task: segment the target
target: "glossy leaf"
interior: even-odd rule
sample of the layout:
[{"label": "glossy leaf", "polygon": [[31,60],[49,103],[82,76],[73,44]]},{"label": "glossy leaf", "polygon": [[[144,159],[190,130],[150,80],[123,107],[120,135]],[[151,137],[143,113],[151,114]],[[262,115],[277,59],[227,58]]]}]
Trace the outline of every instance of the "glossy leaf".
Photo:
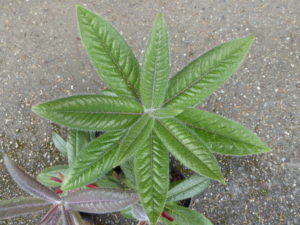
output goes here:
[{"label": "glossy leaf", "polygon": [[125,181],[126,185],[133,189],[135,189],[136,181],[135,181],[134,164],[134,157],[131,158],[120,165],[123,173],[124,173],[126,181],[125,179]]},{"label": "glossy leaf", "polygon": [[139,118],[126,132],[122,138],[118,149],[117,152],[115,161],[114,166],[117,166],[121,164],[127,160],[132,157],[132,156],[135,152],[137,150],[143,145],[152,130],[153,126],[153,118],[152,118],[147,114],[145,114]]},{"label": "glossy leaf", "polygon": [[67,156],[66,142],[65,141],[61,136],[54,132],[52,134],[52,139],[54,146],[63,154],[61,155]]},{"label": "glossy leaf", "polygon": [[158,14],[154,22],[151,32],[147,47],[145,51],[144,60],[141,72],[141,77],[140,92],[143,103],[146,108],[155,108],[160,107],[165,98],[166,91],[168,83],[169,70],[169,57],[168,40],[167,29],[165,23],[164,18],[162,14]]},{"label": "glossy leaf", "polygon": [[48,207],[52,204],[51,203],[35,198],[29,197],[25,198],[21,197],[23,198],[19,198],[10,200],[4,200],[0,201],[0,219],[5,219],[22,215],[26,215],[26,214],[38,212],[45,209],[50,208]]},{"label": "glossy leaf", "polygon": [[137,194],[133,192],[114,189],[89,189],[76,192],[70,192],[64,199],[64,200],[69,208],[76,211],[91,213],[109,213],[119,211],[126,208],[131,205],[136,203],[138,200]]},{"label": "glossy leaf", "polygon": [[155,125],[155,132],[166,148],[180,161],[187,167],[193,170],[198,173],[208,177],[212,179],[217,180],[223,183],[224,179],[221,173],[217,162],[215,158],[209,150],[205,143],[196,135],[194,131],[186,127],[174,119],[166,119],[162,120],[156,120],[158,121]]},{"label": "glossy leaf", "polygon": [[258,137],[248,129],[237,123],[218,115],[207,112],[201,110],[189,108],[184,111],[184,112],[177,116],[177,118],[188,125],[193,128],[202,140],[205,141],[211,150],[212,151],[220,154],[233,155],[247,155],[265,152],[271,151],[268,147],[260,141]]},{"label": "glossy leaf", "polygon": [[154,133],[155,132],[151,132],[150,136],[145,143],[143,148],[138,149],[135,156],[135,172],[136,178],[137,188],[140,198],[141,203],[148,217],[150,222],[155,225],[164,207],[165,201],[166,201],[169,184],[169,163],[168,152]]},{"label": "glossy leaf", "polygon": [[88,137],[86,132],[75,130],[69,130],[66,148],[67,148],[68,158],[68,164],[71,165],[75,159],[86,146],[87,146],[88,142]]},{"label": "glossy leaf", "polygon": [[113,166],[115,155],[122,132],[109,132],[104,134],[90,142],[86,148],[82,151],[73,163],[69,169],[68,175],[63,184],[62,189],[65,190],[69,190],[77,188],[87,184],[95,182],[98,179],[106,174]]},{"label": "glossy leaf", "polygon": [[176,205],[177,204],[173,204],[172,209],[172,211],[171,215],[174,219],[176,224],[180,224],[197,225],[213,225],[211,221],[202,214],[199,213],[188,208]]},{"label": "glossy leaf", "polygon": [[143,107],[134,101],[124,98],[100,95],[80,95],[78,96],[74,96],[63,98],[33,106],[32,111],[40,116],[62,125],[75,129],[90,130],[108,130],[121,129],[130,125],[143,113]]},{"label": "glossy leaf", "polygon": [[184,108],[197,105],[216,90],[221,85],[235,72],[243,60],[249,49],[254,39],[253,35],[248,37],[239,39],[222,44],[212,49],[192,62],[188,65],[171,79],[169,85],[164,106],[171,108]]},{"label": "glossy leaf", "polygon": [[156,118],[167,118],[176,116],[184,111],[183,109],[162,108],[155,110],[153,114]]},{"label": "glossy leaf", "polygon": [[108,23],[105,20],[80,6],[77,6],[77,14],[81,38],[88,55],[95,69],[101,78],[117,95],[131,98],[133,97],[138,99],[138,89],[139,81],[138,77],[139,73],[139,65],[132,51],[119,33]]},{"label": "glossy leaf", "polygon": [[46,186],[51,187],[57,187],[61,185],[61,183],[51,180],[52,177],[56,178],[61,179],[61,175],[66,176],[68,171],[68,166],[66,165],[59,165],[57,166],[49,167],[43,170],[38,174],[37,179],[40,183]]},{"label": "glossy leaf", "polygon": [[208,186],[210,182],[211,181],[207,178],[203,176],[199,175],[193,175],[190,177],[185,179],[181,182],[169,190],[168,195],[167,201],[171,201],[175,202],[181,200],[191,198],[205,190]]},{"label": "glossy leaf", "polygon": [[46,187],[37,182],[36,180],[24,172],[24,171],[17,167],[18,166],[5,155],[4,156],[4,164],[12,178],[19,186],[21,188],[28,193],[37,198],[52,202],[58,202],[60,201],[60,197],[52,191]]}]

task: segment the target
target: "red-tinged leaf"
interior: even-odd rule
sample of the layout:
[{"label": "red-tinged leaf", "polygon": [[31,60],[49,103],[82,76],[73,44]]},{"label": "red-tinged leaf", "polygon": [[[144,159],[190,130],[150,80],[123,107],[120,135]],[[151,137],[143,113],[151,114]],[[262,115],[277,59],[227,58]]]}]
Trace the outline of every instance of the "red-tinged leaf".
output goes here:
[{"label": "red-tinged leaf", "polygon": [[174,218],[169,215],[165,212],[162,212],[161,214],[161,218],[162,217],[168,220],[168,221],[172,221],[170,222],[174,221]]},{"label": "red-tinged leaf", "polygon": [[35,179],[25,173],[24,171],[17,167],[18,166],[7,157],[9,156],[4,155],[4,164],[6,167],[11,176],[14,180],[23,190],[32,195],[35,197],[48,201],[53,202],[58,202],[61,200],[59,196],[52,191],[46,187],[37,182]]},{"label": "red-tinged leaf", "polygon": [[93,184],[89,184],[87,185],[86,186],[86,187],[91,188],[98,188],[97,185]]}]

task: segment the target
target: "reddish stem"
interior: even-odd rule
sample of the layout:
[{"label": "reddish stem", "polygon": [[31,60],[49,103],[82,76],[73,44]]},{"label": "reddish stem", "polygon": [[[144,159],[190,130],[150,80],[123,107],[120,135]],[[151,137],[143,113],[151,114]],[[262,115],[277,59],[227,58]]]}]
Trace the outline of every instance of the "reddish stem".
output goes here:
[{"label": "reddish stem", "polygon": [[51,177],[50,179],[55,182],[62,183],[62,180],[58,178],[54,177]]},{"label": "reddish stem", "polygon": [[170,222],[174,221],[174,219],[164,211],[161,213],[161,217],[162,217],[168,220],[168,221],[172,221]]},{"label": "reddish stem", "polygon": [[56,189],[53,191],[57,194],[61,194],[63,191],[60,189]]},{"label": "reddish stem", "polygon": [[89,184],[87,185],[86,186],[86,187],[91,188],[98,188],[97,185],[93,184]]}]

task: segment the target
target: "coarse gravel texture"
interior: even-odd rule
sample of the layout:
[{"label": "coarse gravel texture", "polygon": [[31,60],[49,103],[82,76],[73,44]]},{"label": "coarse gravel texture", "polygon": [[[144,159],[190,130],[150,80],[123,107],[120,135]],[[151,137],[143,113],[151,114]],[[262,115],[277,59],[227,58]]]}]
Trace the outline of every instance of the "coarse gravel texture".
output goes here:
[{"label": "coarse gravel texture", "polygon": [[[170,47],[173,74],[199,55],[220,43],[253,34],[257,37],[246,60],[238,71],[200,107],[227,117],[239,122],[252,130],[274,150],[270,153],[246,157],[218,157],[228,184],[224,186],[214,181],[208,189],[194,200],[193,207],[207,216],[217,225],[300,225],[300,156],[299,152],[300,136],[300,72],[299,65],[300,43],[300,0],[294,0],[242,0],[238,1],[226,0],[177,1],[139,0],[116,1],[92,0],[65,1],[59,0],[44,1],[40,0],[0,0],[0,148],[31,174],[35,175],[47,166],[59,164],[65,162],[51,144],[51,132],[55,130],[65,134],[65,130],[34,115],[30,109],[33,104],[65,96],[87,93],[95,93],[104,86],[93,69],[81,44],[77,27],[74,5],[79,3],[101,15],[113,24],[124,36],[141,62],[146,40],[154,17],[157,12],[164,12],[169,29]],[[25,194],[13,183],[0,161],[0,199],[7,199]],[[0,221],[0,224],[14,225],[25,224],[37,224],[42,214]],[[115,213],[112,217],[100,217],[103,225],[121,224],[127,225],[136,223],[123,220]]]}]

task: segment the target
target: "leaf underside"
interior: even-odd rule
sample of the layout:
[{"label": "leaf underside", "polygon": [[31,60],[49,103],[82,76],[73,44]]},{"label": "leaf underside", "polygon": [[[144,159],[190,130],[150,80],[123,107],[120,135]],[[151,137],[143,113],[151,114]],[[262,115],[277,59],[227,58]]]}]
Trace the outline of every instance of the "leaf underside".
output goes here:
[{"label": "leaf underside", "polygon": [[135,204],[138,200],[137,194],[133,192],[114,189],[89,189],[85,190],[81,190],[80,192],[70,192],[64,199],[64,200],[69,208],[76,211],[91,213],[109,213],[119,211],[126,208],[131,205]]},{"label": "leaf underside", "polygon": [[140,198],[140,200],[143,206],[151,224],[155,224],[161,213],[163,209],[166,200],[169,183],[169,161],[168,152],[157,137],[154,132],[151,132],[150,136],[145,143],[143,148],[138,149],[135,156],[135,172],[136,176],[137,188]]},{"label": "leaf underside", "polygon": [[221,154],[230,155],[248,155],[266,152],[271,150],[263,143],[259,139],[256,135],[246,128],[239,124],[221,116],[200,110],[191,108],[189,108],[175,118],[181,121],[190,126],[198,135],[209,147],[211,151]]}]

